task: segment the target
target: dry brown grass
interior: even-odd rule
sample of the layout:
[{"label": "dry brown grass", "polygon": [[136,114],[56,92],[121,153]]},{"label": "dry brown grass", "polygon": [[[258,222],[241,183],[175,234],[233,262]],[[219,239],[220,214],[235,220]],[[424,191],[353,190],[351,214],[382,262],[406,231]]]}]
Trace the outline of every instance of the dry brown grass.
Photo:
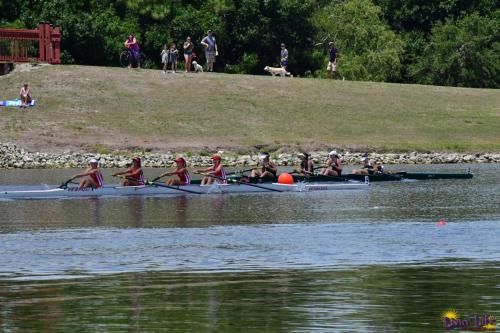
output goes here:
[{"label": "dry brown grass", "polygon": [[38,106],[26,112],[11,108],[0,111],[0,142],[11,141],[33,150],[47,151],[76,150],[129,150],[133,149],[164,150],[192,150],[197,151],[218,149],[249,150],[256,146],[265,145],[271,148],[300,146],[306,148],[337,147],[364,149],[394,150],[473,151],[500,151],[500,91],[494,90],[325,80],[203,73],[197,74],[163,74],[157,70],[130,70],[119,68],[76,66],[47,66],[27,72],[16,72],[0,78],[0,99],[15,98],[23,81],[29,82]]}]

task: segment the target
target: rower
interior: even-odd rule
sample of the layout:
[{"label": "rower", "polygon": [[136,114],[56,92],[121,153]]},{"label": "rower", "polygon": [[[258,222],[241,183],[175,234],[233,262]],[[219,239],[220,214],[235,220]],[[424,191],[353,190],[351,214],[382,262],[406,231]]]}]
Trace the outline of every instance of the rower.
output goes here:
[{"label": "rower", "polygon": [[321,169],[320,173],[321,175],[330,176],[341,176],[342,168],[342,164],[338,154],[336,150],[332,150],[329,154],[329,157],[326,162],[326,167]]},{"label": "rower", "polygon": [[251,177],[253,178],[257,178],[257,177],[262,180],[265,179],[273,179],[276,177],[277,171],[277,166],[271,161],[270,160],[269,153],[265,152],[267,153],[262,153],[259,157],[261,168],[252,170]]},{"label": "rower", "polygon": [[366,157],[362,157],[360,161],[364,164],[363,165],[362,169],[353,170],[352,174],[362,174],[373,175],[379,173],[381,173],[380,168],[377,163],[372,160],[370,160]]},{"label": "rower", "polygon": [[307,153],[299,153],[298,156],[301,161],[300,165],[300,169],[297,169],[296,172],[300,175],[308,177],[313,174],[314,166],[312,159],[310,159],[310,155]]},{"label": "rower", "polygon": [[180,186],[189,185],[190,183],[190,176],[188,171],[186,167],[186,162],[184,158],[180,157],[178,157],[175,161],[176,165],[176,169],[175,170],[171,172],[167,172],[159,176],[158,178],[161,178],[167,176],[177,175],[178,179],[172,178],[166,180],[165,183],[168,186]]},{"label": "rower", "polygon": [[128,169],[124,171],[113,174],[112,176],[119,176],[123,178],[120,183],[121,186],[137,186],[144,185],[144,176],[143,171],[141,168],[141,161],[140,157],[132,157],[132,166]]},{"label": "rower", "polygon": [[101,170],[98,166],[98,161],[93,158],[89,162],[89,166],[83,173],[75,175],[70,179],[72,180],[77,178],[88,177],[81,180],[79,184],[79,189],[88,188],[98,189],[104,185],[104,179]]},{"label": "rower", "polygon": [[211,167],[204,169],[196,170],[196,173],[204,173],[208,172],[210,174],[203,177],[201,181],[201,185],[210,185],[215,182],[220,183],[227,183],[227,178],[225,170],[221,162],[221,156],[217,155],[213,155],[211,159],[213,164]]}]

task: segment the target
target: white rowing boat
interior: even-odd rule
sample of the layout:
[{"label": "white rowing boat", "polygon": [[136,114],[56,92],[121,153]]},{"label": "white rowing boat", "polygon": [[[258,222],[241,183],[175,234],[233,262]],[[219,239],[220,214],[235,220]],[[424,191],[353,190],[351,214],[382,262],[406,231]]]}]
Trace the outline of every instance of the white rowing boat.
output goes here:
[{"label": "white rowing boat", "polygon": [[26,199],[49,198],[80,197],[113,196],[135,196],[139,195],[150,196],[165,195],[210,194],[251,193],[260,192],[299,192],[320,191],[361,189],[365,188],[369,185],[365,183],[334,183],[314,184],[300,183],[291,185],[275,183],[267,184],[228,184],[194,185],[167,187],[160,185],[128,186],[107,186],[97,189],[86,188],[80,189],[76,187],[44,189],[26,190],[4,190],[0,191],[0,199]]}]

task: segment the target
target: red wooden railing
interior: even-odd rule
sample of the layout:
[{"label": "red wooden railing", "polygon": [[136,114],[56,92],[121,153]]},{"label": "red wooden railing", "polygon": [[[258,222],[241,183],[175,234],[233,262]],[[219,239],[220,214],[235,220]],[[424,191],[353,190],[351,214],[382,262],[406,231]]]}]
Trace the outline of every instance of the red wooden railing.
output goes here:
[{"label": "red wooden railing", "polygon": [[40,23],[37,29],[32,30],[18,29],[0,29],[0,62],[30,62],[36,60],[53,64],[60,64],[60,53],[61,33],[59,27],[54,27],[48,23]]}]

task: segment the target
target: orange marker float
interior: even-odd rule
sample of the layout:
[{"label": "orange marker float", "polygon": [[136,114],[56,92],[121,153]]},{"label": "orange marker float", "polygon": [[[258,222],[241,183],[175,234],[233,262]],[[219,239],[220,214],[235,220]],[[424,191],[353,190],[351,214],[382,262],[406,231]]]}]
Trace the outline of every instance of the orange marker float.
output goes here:
[{"label": "orange marker float", "polygon": [[293,176],[288,173],[281,173],[279,177],[278,178],[278,183],[281,184],[285,184],[290,185],[294,183]]}]

